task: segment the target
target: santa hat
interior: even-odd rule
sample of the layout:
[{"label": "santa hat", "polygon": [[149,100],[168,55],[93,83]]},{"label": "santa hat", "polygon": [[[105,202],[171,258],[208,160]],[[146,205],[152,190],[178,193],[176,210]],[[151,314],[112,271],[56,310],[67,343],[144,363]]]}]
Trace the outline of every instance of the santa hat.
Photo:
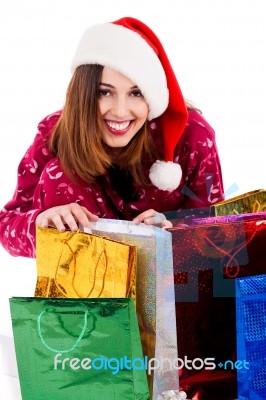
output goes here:
[{"label": "santa hat", "polygon": [[168,58],[160,41],[151,29],[139,20],[129,17],[125,17],[114,22],[95,25],[88,28],[81,38],[72,61],[71,68],[72,72],[79,66],[85,64],[99,64],[115,70],[123,74],[138,86],[149,106],[148,121],[160,116],[160,128],[162,133],[164,146],[164,161],[157,160],[151,167],[149,175],[151,182],[157,187],[162,190],[172,191],[178,187],[181,181],[182,173],[180,165],[174,162],[174,150],[184,130],[187,120],[187,109],[178,83]]}]

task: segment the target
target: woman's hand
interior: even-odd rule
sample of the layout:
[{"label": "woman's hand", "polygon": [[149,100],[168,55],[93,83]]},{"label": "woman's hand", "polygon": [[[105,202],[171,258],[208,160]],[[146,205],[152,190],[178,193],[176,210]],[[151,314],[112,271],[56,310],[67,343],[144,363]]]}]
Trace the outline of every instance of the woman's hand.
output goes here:
[{"label": "woman's hand", "polygon": [[152,209],[150,209],[140,214],[136,217],[133,220],[134,223],[138,224],[142,222],[147,225],[153,225],[163,228],[161,229],[166,229],[171,227],[173,226],[171,222],[170,221],[166,219],[165,215],[156,211]]},{"label": "woman's hand", "polygon": [[90,221],[93,222],[97,221],[100,218],[90,212],[85,208],[76,203],[71,203],[67,205],[58,206],[50,208],[43,212],[38,215],[36,219],[36,225],[44,227],[48,227],[48,226],[57,228],[60,231],[65,231],[67,226],[71,231],[75,231],[79,229],[79,224],[80,224],[87,228],[90,228]]}]

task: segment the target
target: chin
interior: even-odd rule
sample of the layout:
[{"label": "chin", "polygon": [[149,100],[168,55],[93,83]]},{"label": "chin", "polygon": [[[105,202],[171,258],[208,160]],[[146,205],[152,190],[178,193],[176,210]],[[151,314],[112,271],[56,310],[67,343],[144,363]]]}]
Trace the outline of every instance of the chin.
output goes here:
[{"label": "chin", "polygon": [[125,141],[120,141],[115,143],[113,142],[106,142],[107,146],[113,149],[120,149],[126,147],[129,143],[131,141],[127,140]]}]

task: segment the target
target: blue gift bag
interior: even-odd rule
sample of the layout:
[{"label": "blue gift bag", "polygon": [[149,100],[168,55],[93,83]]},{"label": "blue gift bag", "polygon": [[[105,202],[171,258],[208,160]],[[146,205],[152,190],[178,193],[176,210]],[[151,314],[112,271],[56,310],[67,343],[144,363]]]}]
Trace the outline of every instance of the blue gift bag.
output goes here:
[{"label": "blue gift bag", "polygon": [[238,400],[266,400],[266,275],[260,275],[249,277],[236,279],[236,316],[237,338],[237,360]]}]

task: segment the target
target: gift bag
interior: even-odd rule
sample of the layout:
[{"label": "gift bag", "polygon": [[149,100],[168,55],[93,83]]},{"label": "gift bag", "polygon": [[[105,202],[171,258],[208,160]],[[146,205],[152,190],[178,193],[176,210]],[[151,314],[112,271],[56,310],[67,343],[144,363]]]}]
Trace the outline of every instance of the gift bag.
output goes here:
[{"label": "gift bag", "polygon": [[265,211],[263,212],[259,212],[240,214],[225,215],[221,216],[202,218],[194,218],[190,219],[188,225],[202,225],[204,224],[209,225],[213,224],[230,223],[248,221],[253,221],[266,220],[266,213]]},{"label": "gift bag", "polygon": [[237,354],[238,366],[237,370],[238,386],[238,400],[264,400],[266,397],[266,309],[266,275],[248,277],[236,279],[236,310],[237,342]]},{"label": "gift bag", "polygon": [[109,238],[81,232],[70,232],[72,231],[59,232],[57,229],[37,227],[36,236],[36,251],[37,279],[35,293],[35,297],[66,297],[70,298],[125,297],[135,297],[135,276],[136,248],[128,244],[113,240]]},{"label": "gift bag", "polygon": [[133,299],[62,299],[40,298],[10,298],[10,305],[14,339],[19,375],[22,396],[23,400],[71,400],[75,399],[84,400],[145,400],[149,399],[147,380],[134,303]]},{"label": "gift bag", "polygon": [[[136,306],[142,344],[144,354],[149,360],[153,360],[154,371],[148,377],[149,385],[151,396],[154,400],[165,391],[179,389],[178,380],[178,371],[175,364],[177,357],[177,347],[175,313],[175,305],[173,275],[172,242],[170,233],[160,228],[143,224],[137,225],[129,221],[101,219],[91,225],[92,232],[97,235],[105,235],[115,240],[122,241],[137,248],[136,291]],[[163,359],[167,360],[163,365]]]},{"label": "gift bag", "polygon": [[218,216],[234,214],[240,214],[261,212],[266,211],[266,190],[262,189],[258,189],[250,192],[244,193],[240,195],[217,203],[211,206],[211,211],[213,215]]}]

